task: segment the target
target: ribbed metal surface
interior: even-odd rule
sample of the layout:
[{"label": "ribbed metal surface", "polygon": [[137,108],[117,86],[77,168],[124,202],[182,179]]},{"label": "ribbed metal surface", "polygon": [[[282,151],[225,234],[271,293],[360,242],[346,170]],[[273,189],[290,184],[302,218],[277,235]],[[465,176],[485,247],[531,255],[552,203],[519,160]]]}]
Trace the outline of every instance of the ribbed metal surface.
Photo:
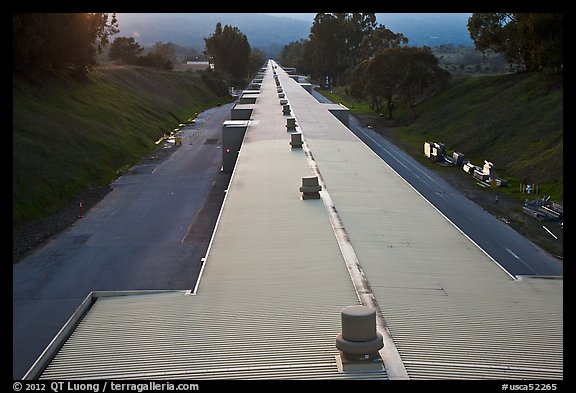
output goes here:
[{"label": "ribbed metal surface", "polygon": [[335,338],[340,329],[340,312],[343,307],[359,303],[321,199],[301,201],[299,189],[302,177],[312,175],[303,150],[291,150],[284,116],[278,103],[275,84],[270,74],[265,78],[252,117],[204,268],[196,296],[178,293],[100,298],[44,372],[41,378],[58,379],[137,378],[246,379],[387,379],[387,372],[339,373],[336,362]]},{"label": "ribbed metal surface", "polygon": [[[99,299],[43,374],[41,378],[54,379],[142,379],[189,378],[193,379],[218,378],[258,379],[271,378],[386,378],[385,372],[377,373],[338,374],[335,360],[334,333],[339,327],[339,311],[318,305],[319,301],[303,297],[297,300],[302,312],[294,313],[294,308],[278,306],[277,301],[247,302],[243,299],[234,300],[227,296],[162,294],[103,298]],[[326,295],[325,302],[330,297],[338,297],[337,293]]]},{"label": "ribbed metal surface", "polygon": [[[335,118],[317,111],[310,96],[302,95],[291,101],[300,125],[351,242],[409,375],[413,379],[562,378],[563,373],[563,280],[529,279],[514,281],[468,239],[406,184],[392,169],[375,155]],[[286,95],[293,97],[298,88],[286,83]]]},{"label": "ribbed metal surface", "polygon": [[[409,294],[394,288],[378,288],[379,298],[385,299],[393,296],[397,301],[384,301],[381,305],[386,312],[392,334],[412,377],[427,377],[433,369],[440,379],[454,375],[454,366],[446,368],[442,365],[434,366],[417,363],[425,358],[430,362],[460,364],[460,377],[484,377],[504,378],[563,378],[563,354],[562,280],[541,280],[533,284],[538,290],[526,290],[533,285],[520,281],[504,287],[477,280],[468,280],[468,286],[452,287],[446,279],[443,284],[446,294],[439,299],[435,296],[423,296],[415,291]],[[418,374],[421,368],[424,375]],[[415,301],[418,295],[421,301]]]}]

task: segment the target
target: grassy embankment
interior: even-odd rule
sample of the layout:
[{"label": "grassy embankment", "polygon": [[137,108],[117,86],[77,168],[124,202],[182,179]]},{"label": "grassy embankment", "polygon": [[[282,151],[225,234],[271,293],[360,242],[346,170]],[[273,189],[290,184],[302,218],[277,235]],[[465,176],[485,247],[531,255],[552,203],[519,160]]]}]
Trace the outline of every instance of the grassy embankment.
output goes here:
[{"label": "grassy embankment", "polygon": [[[537,184],[539,196],[550,196],[551,200],[563,202],[563,88],[552,88],[550,83],[537,75],[510,74],[476,77],[454,80],[448,88],[420,104],[416,109],[418,116],[415,120],[409,118],[409,112],[401,107],[393,113],[396,121],[384,122],[394,128],[394,138],[410,154],[426,165],[439,167],[423,157],[423,143],[427,141],[444,143],[449,155],[454,151],[464,153],[465,159],[482,167],[485,160],[493,162],[500,177],[508,181],[509,187],[501,187],[498,191],[522,201],[528,196],[520,191],[520,184]],[[356,114],[377,114],[368,107],[367,103],[356,100],[346,95],[344,88],[334,88],[333,93],[321,91],[334,102],[341,102]],[[455,170],[452,168],[443,168],[440,170]],[[471,183],[476,181],[470,176]]]},{"label": "grassy embankment", "polygon": [[65,79],[45,81],[36,86],[13,79],[13,227],[50,215],[79,193],[92,187],[104,186],[153,149],[156,141],[166,132],[171,130],[200,112],[227,100],[214,94],[196,73],[171,71],[138,67],[112,67],[97,70],[84,81]]}]

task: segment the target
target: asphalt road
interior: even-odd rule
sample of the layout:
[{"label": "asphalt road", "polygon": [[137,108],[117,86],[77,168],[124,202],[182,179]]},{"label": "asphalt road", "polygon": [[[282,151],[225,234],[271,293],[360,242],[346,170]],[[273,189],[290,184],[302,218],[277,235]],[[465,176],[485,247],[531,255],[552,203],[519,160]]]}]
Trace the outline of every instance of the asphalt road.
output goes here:
[{"label": "asphalt road", "polygon": [[[526,275],[563,276],[563,266],[558,260],[541,249],[513,229],[467,198],[460,192],[432,171],[425,167],[374,131],[361,125],[356,118],[350,116],[349,128],[380,157],[411,185],[418,192],[474,242],[497,263],[513,276]],[[327,98],[314,91],[313,95],[319,102],[330,103]]]},{"label": "asphalt road", "polygon": [[109,194],[66,231],[55,237],[26,258],[13,266],[13,379],[21,379],[79,305],[90,292],[96,290],[189,289],[194,289],[202,259],[205,255],[219,208],[214,195],[227,186],[230,175],[220,172],[222,158],[220,138],[223,121],[230,119],[231,103],[201,113],[193,126],[184,128],[182,145],[170,147],[174,152],[161,162],[146,161],[134,166],[111,185],[113,189]]}]

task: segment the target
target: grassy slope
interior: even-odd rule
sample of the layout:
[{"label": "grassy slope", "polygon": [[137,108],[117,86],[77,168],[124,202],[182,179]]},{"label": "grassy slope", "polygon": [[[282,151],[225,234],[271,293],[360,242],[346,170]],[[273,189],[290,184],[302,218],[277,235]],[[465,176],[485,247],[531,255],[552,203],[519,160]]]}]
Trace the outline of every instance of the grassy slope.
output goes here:
[{"label": "grassy slope", "polygon": [[222,99],[215,96],[197,74],[136,67],[100,68],[84,82],[70,79],[46,82],[40,87],[34,87],[16,80],[13,81],[13,226],[51,214],[78,193],[90,187],[106,185],[124,168],[136,162],[155,146],[154,142],[166,131],[174,128],[196,113],[213,106]]},{"label": "grassy slope", "polygon": [[[463,153],[466,159],[482,167],[485,159],[494,163],[500,177],[509,180],[511,191],[519,183],[537,183],[543,195],[551,195],[553,200],[563,201],[563,89],[549,89],[549,83],[540,79],[537,75],[511,74],[467,78],[455,81],[449,88],[417,106],[418,119],[408,125],[396,128],[396,135],[401,138],[414,154],[423,154],[423,142],[427,141],[444,143],[448,152],[457,151]],[[332,99],[359,109],[361,113],[366,113],[366,105],[355,103],[335,89]],[[407,112],[399,108],[394,117],[402,118]]]}]

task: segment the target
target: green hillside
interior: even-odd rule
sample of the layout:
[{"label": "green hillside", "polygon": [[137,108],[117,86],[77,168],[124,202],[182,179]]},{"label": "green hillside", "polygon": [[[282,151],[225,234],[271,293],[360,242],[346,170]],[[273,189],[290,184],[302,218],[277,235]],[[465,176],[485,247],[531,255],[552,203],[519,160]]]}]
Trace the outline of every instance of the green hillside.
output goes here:
[{"label": "green hillside", "polygon": [[[415,121],[407,119],[408,112],[399,108],[395,116],[401,121],[396,123],[394,135],[412,155],[422,155],[424,141],[444,143],[448,152],[458,151],[464,154],[466,159],[481,167],[485,160],[493,162],[500,177],[507,179],[511,185],[531,183],[538,184],[542,193],[557,201],[563,201],[563,89],[538,75],[524,74],[507,74],[466,78],[454,80],[450,87],[420,104],[416,109],[418,117]],[[368,107],[344,95],[342,91],[335,89],[333,95],[325,94],[334,101],[349,105],[351,110],[366,114]]]},{"label": "green hillside", "polygon": [[123,169],[135,163],[157,145],[153,143],[167,131],[174,128],[197,113],[214,106],[223,99],[215,95],[202,80],[199,74],[138,67],[112,67],[98,69],[84,81],[70,79],[45,81],[36,86],[13,79],[13,227],[51,214],[79,193],[89,188],[108,184]]}]

